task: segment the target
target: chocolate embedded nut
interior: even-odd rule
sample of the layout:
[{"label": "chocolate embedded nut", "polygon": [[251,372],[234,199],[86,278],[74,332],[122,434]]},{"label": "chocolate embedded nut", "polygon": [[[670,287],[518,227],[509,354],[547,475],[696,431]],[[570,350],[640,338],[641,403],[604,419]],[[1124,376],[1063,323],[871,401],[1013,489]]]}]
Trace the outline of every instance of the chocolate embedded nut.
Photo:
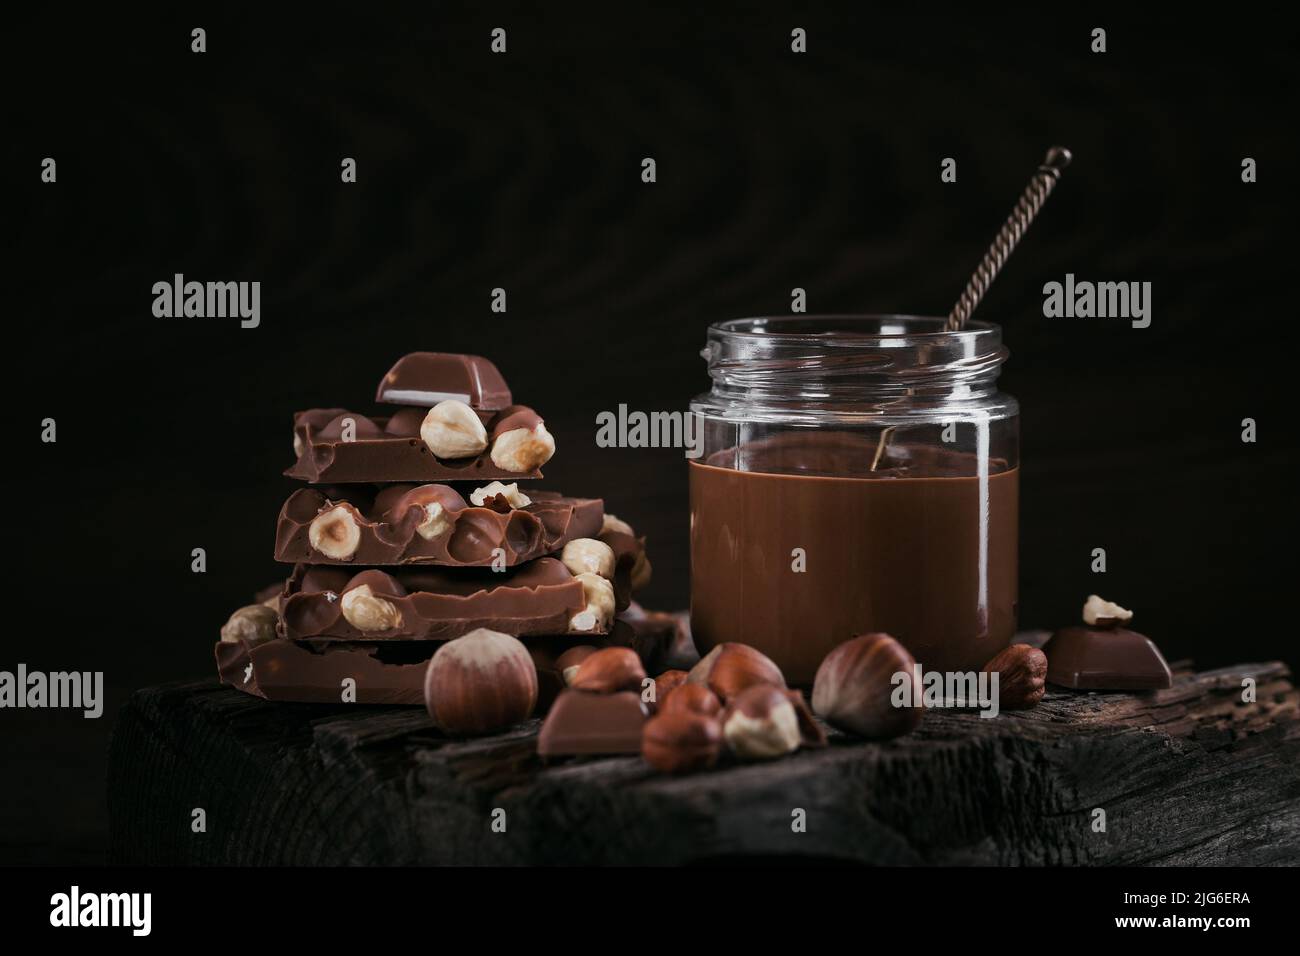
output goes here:
[{"label": "chocolate embedded nut", "polygon": [[1133,617],[1133,612],[1094,594],[1088,596],[1083,607],[1082,614],[1085,624],[1103,628],[1113,628],[1130,621]]},{"label": "chocolate embedded nut", "polygon": [[250,647],[265,643],[276,638],[276,628],[278,621],[278,611],[264,604],[255,604],[239,608],[233,612],[220,630],[220,638],[222,642],[235,643],[242,640]]},{"label": "chocolate embedded nut", "polygon": [[722,709],[722,704],[717,695],[704,684],[683,683],[674,689],[665,697],[658,697],[658,706],[660,711],[683,709],[711,716],[719,714]]},{"label": "chocolate embedded nut", "polygon": [[573,576],[583,584],[586,607],[573,616],[570,621],[570,633],[604,632],[613,620],[616,603],[615,593],[611,582],[599,575],[588,572],[583,572]]},{"label": "chocolate embedded nut", "polygon": [[438,403],[429,410],[420,426],[420,435],[426,446],[435,457],[445,459],[455,459],[473,457],[483,452],[488,446],[487,432],[479,416],[466,404],[458,400],[450,399]]},{"label": "chocolate embedded nut", "polygon": [[799,716],[794,703],[784,689],[770,684],[757,684],[749,687],[739,693],[729,703],[721,718],[724,738],[730,750],[743,760],[772,759],[798,750],[803,738]]},{"label": "chocolate embedded nut", "polygon": [[594,573],[608,579],[612,579],[615,567],[615,556],[611,547],[603,542],[592,538],[576,538],[568,542],[564,547],[560,556],[563,564],[575,575],[586,572]]},{"label": "chocolate embedded nut", "polygon": [[516,428],[499,433],[492,444],[491,460],[497,467],[510,472],[530,472],[549,461],[556,449],[554,438],[540,420],[531,428]]},{"label": "chocolate embedded nut", "polygon": [[451,526],[450,516],[467,508],[465,500],[455,489],[443,484],[425,484],[411,489],[401,496],[385,515],[388,524],[399,525],[411,509],[418,509],[422,515],[415,530],[424,540],[431,540],[445,534]]},{"label": "chocolate embedded nut", "polygon": [[402,619],[400,612],[394,604],[381,597],[375,596],[369,584],[362,584],[343,592],[340,605],[343,616],[353,627],[365,632],[377,632],[400,627]]},{"label": "chocolate embedded nut", "polygon": [[569,685],[572,689],[598,693],[613,693],[625,690],[640,690],[646,675],[641,661],[635,651],[625,647],[607,647],[587,656],[580,664]]},{"label": "chocolate embedded nut", "polygon": [[514,637],[484,628],[480,628],[444,644],[434,655],[426,671],[425,698],[427,710],[437,726],[447,734],[471,736],[488,734],[505,729],[527,718],[536,704],[538,691],[537,674],[531,657],[525,645]]},{"label": "chocolate embedded nut", "polygon": [[308,528],[309,545],[315,550],[334,560],[349,560],[358,549],[361,540],[360,527],[355,509],[350,503],[340,503],[323,511],[314,518]]},{"label": "chocolate embedded nut", "polygon": [[565,650],[555,661],[555,669],[559,671],[565,685],[569,686],[580,664],[588,657],[595,653],[599,649],[590,645],[576,645]]},{"label": "chocolate embedded nut", "polygon": [[751,646],[739,643],[727,642],[716,646],[692,668],[688,676],[688,683],[705,684],[725,702],[749,687],[758,684],[770,684],[784,689],[786,685],[784,677],[775,663]]},{"label": "chocolate embedded nut", "polygon": [[507,484],[495,480],[471,492],[470,501],[476,506],[493,508],[500,511],[522,508],[532,504],[531,499],[519,489],[517,481]]},{"label": "chocolate embedded nut", "polygon": [[655,769],[668,773],[685,773],[707,769],[716,763],[723,745],[723,735],[719,721],[715,717],[684,709],[659,714],[649,720],[644,727],[642,737],[642,756]]},{"label": "chocolate embedded nut", "polygon": [[1012,645],[1000,652],[983,667],[983,672],[999,674],[999,706],[1004,709],[1024,709],[1036,705],[1044,695],[1048,662],[1044,651],[1022,643]]},{"label": "chocolate embedded nut", "polygon": [[918,725],[923,715],[922,707],[895,707],[891,701],[896,683],[895,674],[903,674],[900,680],[912,682],[911,701],[920,703],[923,690],[915,674],[915,662],[910,653],[889,634],[871,633],[854,638],[836,647],[823,659],[815,677],[811,706],[816,714],[840,729],[872,739],[887,739],[907,733]]},{"label": "chocolate embedded nut", "polygon": [[653,706],[657,710],[661,710],[669,695],[684,684],[688,675],[686,671],[677,669],[671,669],[660,674],[654,679],[655,691]]}]

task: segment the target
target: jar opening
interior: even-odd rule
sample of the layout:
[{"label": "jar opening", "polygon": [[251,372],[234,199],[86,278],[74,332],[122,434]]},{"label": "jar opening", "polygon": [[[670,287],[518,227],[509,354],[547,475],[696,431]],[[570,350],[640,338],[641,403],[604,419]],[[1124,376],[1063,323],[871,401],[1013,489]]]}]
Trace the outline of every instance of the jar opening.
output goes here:
[{"label": "jar opening", "polygon": [[812,315],[744,318],[715,323],[708,328],[708,343],[702,353],[716,388],[796,389],[804,395],[903,389],[913,394],[917,389],[983,389],[991,386],[1009,353],[1001,342],[1001,328],[993,323],[971,322],[961,331],[945,331],[945,318],[895,315]]}]

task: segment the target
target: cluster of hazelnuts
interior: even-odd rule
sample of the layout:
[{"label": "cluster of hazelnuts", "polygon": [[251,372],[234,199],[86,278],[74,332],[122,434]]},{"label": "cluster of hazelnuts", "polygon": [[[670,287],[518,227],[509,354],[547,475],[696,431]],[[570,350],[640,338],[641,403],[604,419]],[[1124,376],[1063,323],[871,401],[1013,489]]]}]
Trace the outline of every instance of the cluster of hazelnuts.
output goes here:
[{"label": "cluster of hazelnuts", "polygon": [[[566,686],[572,690],[606,694],[638,690],[651,715],[642,732],[642,756],[653,768],[673,774],[709,769],[727,753],[741,760],[770,759],[826,743],[826,735],[812,713],[844,732],[870,739],[889,739],[912,731],[923,719],[921,707],[894,707],[890,700],[896,674],[915,679],[915,661],[898,641],[884,633],[859,636],[836,647],[823,659],[815,678],[810,708],[800,691],[788,688],[778,665],[755,648],[739,643],[724,643],[714,648],[689,671],[671,669],[650,680],[636,652],[624,647],[574,648],[558,660]],[[455,735],[478,735],[502,730],[529,717],[537,701],[538,685],[534,663],[523,643],[510,636],[482,629],[444,645],[431,660],[425,687],[427,710],[443,731]],[[1009,709],[1033,706],[1044,696],[1046,661],[1041,651],[1020,643],[1004,650],[984,668],[1001,672],[1000,705]]]}]

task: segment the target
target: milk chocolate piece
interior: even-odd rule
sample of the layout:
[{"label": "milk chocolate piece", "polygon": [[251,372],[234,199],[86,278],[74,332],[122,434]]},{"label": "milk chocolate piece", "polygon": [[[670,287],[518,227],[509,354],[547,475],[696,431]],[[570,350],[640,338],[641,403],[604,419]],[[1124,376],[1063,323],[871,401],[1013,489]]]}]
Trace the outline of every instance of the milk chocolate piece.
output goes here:
[{"label": "milk chocolate piece", "polygon": [[476,410],[500,410],[512,404],[511,393],[503,377],[492,362],[480,356],[456,353],[414,352],[401,357],[380,381],[375,401],[392,404],[431,407],[445,400],[457,400]]},{"label": "milk chocolate piece", "polygon": [[[294,444],[297,462],[283,474],[311,483],[359,483],[472,481],[483,485],[494,479],[508,482],[541,477],[541,471],[510,472],[492,463],[490,446],[477,456],[458,459],[435,458],[421,437],[420,427],[429,409],[405,406],[389,417],[373,417],[343,409],[314,409],[296,413],[294,420]],[[526,420],[525,410],[536,417],[536,413],[521,406],[512,406],[507,410],[478,412],[490,436],[500,422]],[[351,441],[344,441],[345,425],[351,420]]]},{"label": "milk chocolate piece", "polygon": [[[283,636],[294,639],[321,638],[346,641],[448,640],[482,626],[518,637],[568,633],[571,618],[587,606],[582,585],[557,558],[543,557],[501,573],[483,568],[396,568],[391,575],[381,570],[298,565],[285,586],[280,606]],[[396,626],[374,631],[359,631],[343,614],[343,601],[349,591],[366,585],[371,595],[390,603],[399,617]]]},{"label": "milk chocolate piece", "polygon": [[1170,670],[1160,651],[1150,639],[1139,633],[1121,628],[1106,628],[1083,626],[1073,626],[1057,631],[1042,648],[1048,659],[1047,681],[1053,684],[1079,690],[1144,690],[1169,688],[1172,682]]},{"label": "milk chocolate piece", "polygon": [[398,644],[364,643],[309,644],[279,639],[251,647],[247,641],[217,642],[214,653],[221,682],[245,692],[271,701],[344,704],[344,679],[355,680],[355,703],[376,704],[424,705],[423,685],[428,661],[439,645],[431,642]]},{"label": "milk chocolate piece", "polygon": [[[366,488],[343,490],[305,488],[294,492],[282,507],[277,524],[275,560],[287,563],[308,562],[313,564],[491,566],[496,549],[501,549],[507,567],[560,551],[570,539],[597,536],[603,520],[603,502],[599,499],[567,498],[551,492],[526,491],[533,504],[514,510],[471,506],[454,488],[438,484],[397,484],[385,488],[372,498]],[[349,505],[360,532],[360,543],[349,560],[333,560],[311,546],[309,529],[316,516],[342,504]],[[430,505],[438,518],[429,522]],[[436,528],[436,537],[424,537]]]},{"label": "milk chocolate piece", "polygon": [[538,754],[544,757],[579,755],[639,754],[641,745],[641,736],[647,714],[638,693],[629,691],[612,694],[596,694],[571,689],[563,691],[553,704],[538,736]]}]

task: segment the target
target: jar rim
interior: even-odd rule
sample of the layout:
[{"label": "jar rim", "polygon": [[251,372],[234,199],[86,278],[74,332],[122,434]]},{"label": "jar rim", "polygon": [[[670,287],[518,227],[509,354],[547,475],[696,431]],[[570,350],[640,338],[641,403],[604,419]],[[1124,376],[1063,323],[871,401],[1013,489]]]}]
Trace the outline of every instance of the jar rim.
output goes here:
[{"label": "jar rim", "polygon": [[945,330],[947,319],[942,317],[884,313],[875,314],[827,313],[746,317],[713,322],[708,328],[709,333],[733,338],[769,342],[775,345],[816,345],[834,347],[865,347],[874,348],[924,343],[930,346],[962,343],[968,347],[983,339],[994,348],[1001,338],[1001,327],[994,323],[970,319],[962,330]]}]

